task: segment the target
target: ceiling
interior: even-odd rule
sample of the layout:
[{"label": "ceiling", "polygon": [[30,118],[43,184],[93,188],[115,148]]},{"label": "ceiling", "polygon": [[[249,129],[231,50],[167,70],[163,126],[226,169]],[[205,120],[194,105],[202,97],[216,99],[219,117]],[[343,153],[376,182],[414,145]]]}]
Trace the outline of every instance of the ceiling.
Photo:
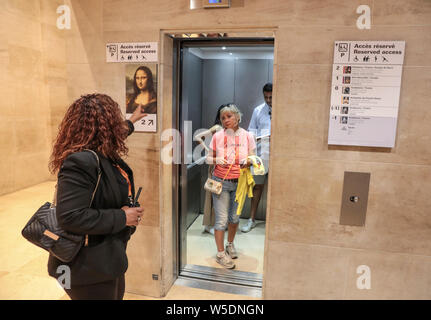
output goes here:
[{"label": "ceiling", "polygon": [[195,47],[189,48],[189,52],[193,54],[202,59],[274,59],[274,50],[272,46],[253,46],[249,47],[241,46],[236,47],[234,46],[213,46],[211,47]]}]

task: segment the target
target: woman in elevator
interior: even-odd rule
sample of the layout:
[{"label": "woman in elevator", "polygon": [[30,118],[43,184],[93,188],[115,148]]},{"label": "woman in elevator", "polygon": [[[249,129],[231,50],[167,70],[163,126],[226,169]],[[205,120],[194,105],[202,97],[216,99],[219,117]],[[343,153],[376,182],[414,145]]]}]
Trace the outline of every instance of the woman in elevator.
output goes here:
[{"label": "woman in elevator", "polygon": [[134,74],[133,87],[133,94],[127,99],[126,104],[126,113],[133,113],[138,106],[139,106],[143,109],[145,113],[149,114],[153,114],[157,113],[157,96],[154,87],[153,76],[151,71],[147,66],[141,66],[137,68]]},{"label": "woman in elevator", "polygon": [[[212,199],[210,191],[206,191],[205,195],[204,212],[203,223],[204,227],[204,231],[214,235],[214,224],[215,220],[214,209],[212,203]],[[220,117],[220,113],[221,109],[227,105],[223,104],[218,108],[214,124],[211,128],[205,131],[200,133],[195,136],[195,140],[199,142],[209,153],[209,148],[205,144],[203,140],[206,136],[211,135],[211,136],[216,132],[222,129]],[[212,172],[214,168],[214,165],[209,165],[208,172],[208,176],[211,177]]]},{"label": "woman in elevator", "polygon": [[[232,259],[238,258],[238,254],[233,242],[235,237],[239,222],[239,217],[236,213],[238,204],[235,200],[235,197],[241,168],[249,167],[251,164],[247,157],[255,154],[256,146],[253,135],[239,126],[242,115],[238,108],[233,104],[228,104],[220,110],[220,117],[223,129],[214,134],[210,143],[210,151],[206,162],[215,166],[212,178],[222,183],[222,192],[218,195],[213,192],[212,196],[215,214],[215,239],[217,250],[216,261],[225,268],[233,269],[235,265]],[[226,225],[228,229],[228,240],[225,250],[224,241],[224,237]]]},{"label": "woman in elevator", "polygon": [[[124,140],[134,131],[134,123],[145,116],[141,106],[137,107],[129,120],[125,121],[118,104],[107,95],[99,94],[90,94],[78,98],[68,109],[60,125],[50,161],[50,169],[53,174],[58,172],[56,216],[60,227],[69,232],[86,236],[86,243],[70,263],[65,263],[50,254],[48,262],[48,272],[50,276],[57,278],[61,276],[65,279],[64,271],[59,271],[59,266],[67,266],[70,271],[68,275],[69,284],[64,286],[66,292],[72,300],[96,299],[122,300],[125,289],[124,275],[128,266],[126,251],[127,243],[143,215],[143,208],[134,204],[134,187],[133,172],[121,158],[129,152]],[[91,197],[95,189],[94,199]]]}]

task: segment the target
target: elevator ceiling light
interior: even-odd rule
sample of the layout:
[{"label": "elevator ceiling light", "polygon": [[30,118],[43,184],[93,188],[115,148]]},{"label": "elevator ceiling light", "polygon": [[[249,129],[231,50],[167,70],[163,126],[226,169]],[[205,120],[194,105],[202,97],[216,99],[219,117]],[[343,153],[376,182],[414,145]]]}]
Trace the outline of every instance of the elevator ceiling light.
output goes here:
[{"label": "elevator ceiling light", "polygon": [[229,55],[232,55],[232,52],[229,52]]},{"label": "elevator ceiling light", "polygon": [[226,47],[224,46],[220,49],[225,50],[226,50]]}]

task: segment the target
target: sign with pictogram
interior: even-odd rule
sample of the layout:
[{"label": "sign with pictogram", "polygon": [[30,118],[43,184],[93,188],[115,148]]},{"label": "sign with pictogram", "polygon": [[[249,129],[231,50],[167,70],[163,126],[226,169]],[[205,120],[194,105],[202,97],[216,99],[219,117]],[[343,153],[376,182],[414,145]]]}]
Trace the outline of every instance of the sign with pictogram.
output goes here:
[{"label": "sign with pictogram", "polygon": [[405,41],[336,41],[334,48],[334,60],[332,76],[330,114],[329,120],[328,145],[344,145],[378,147],[394,147],[395,142],[402,71],[405,49]]},{"label": "sign with pictogram", "polygon": [[144,62],[158,62],[158,42],[141,42],[139,43],[110,43],[106,44],[106,62],[125,62],[129,63]]}]

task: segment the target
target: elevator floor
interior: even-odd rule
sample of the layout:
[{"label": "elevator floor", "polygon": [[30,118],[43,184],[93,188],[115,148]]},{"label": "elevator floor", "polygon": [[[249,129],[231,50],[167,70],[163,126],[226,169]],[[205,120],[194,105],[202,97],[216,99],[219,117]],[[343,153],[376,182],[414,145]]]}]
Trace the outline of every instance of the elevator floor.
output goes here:
[{"label": "elevator floor", "polygon": [[[263,274],[264,245],[265,237],[265,222],[256,220],[257,224],[255,228],[247,233],[240,232],[240,227],[246,224],[249,219],[240,219],[240,224],[237,233],[235,237],[234,244],[238,252],[238,258],[234,260],[236,265],[235,270]],[[203,215],[201,213],[187,231],[187,264],[192,265],[196,265],[209,267],[222,268],[215,260],[217,251],[214,237],[211,233],[204,232],[204,228],[202,224]],[[227,240],[227,231],[224,236]]]}]

